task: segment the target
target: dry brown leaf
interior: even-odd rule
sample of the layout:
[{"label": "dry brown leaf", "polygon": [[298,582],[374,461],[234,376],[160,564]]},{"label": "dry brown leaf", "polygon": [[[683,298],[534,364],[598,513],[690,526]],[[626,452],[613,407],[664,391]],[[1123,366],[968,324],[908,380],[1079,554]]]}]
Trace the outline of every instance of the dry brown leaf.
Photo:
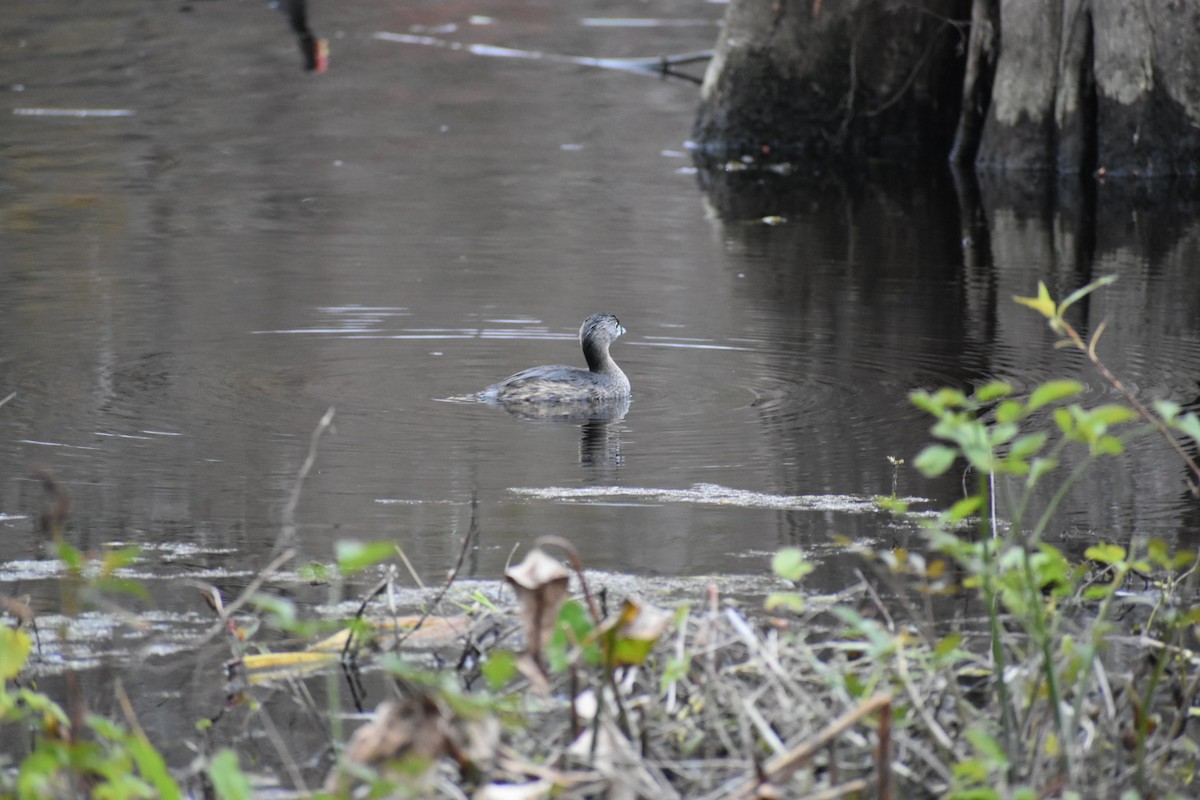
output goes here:
[{"label": "dry brown leaf", "polygon": [[9,614],[17,619],[20,625],[33,625],[37,615],[33,608],[29,604],[30,595],[25,595],[22,600],[12,597],[0,597],[0,607]]},{"label": "dry brown leaf", "polygon": [[[422,694],[402,701],[387,700],[378,707],[370,722],[358,728],[351,737],[342,756],[341,764],[372,766],[407,757],[426,762],[428,769],[446,750],[445,722],[438,704],[430,696]],[[326,783],[326,790],[343,793],[347,790],[349,778],[339,766],[329,774]]]},{"label": "dry brown leaf", "polygon": [[349,764],[386,769],[390,762],[404,761],[404,777],[411,780],[413,767],[423,765],[427,775],[442,757],[452,757],[464,771],[478,772],[489,767],[495,761],[500,735],[499,721],[493,718],[471,721],[458,717],[432,693],[423,691],[402,700],[389,700],[380,705],[370,721],[356,730],[350,739],[339,763],[326,779],[326,790],[344,793],[351,778],[343,767]]},{"label": "dry brown leaf", "polygon": [[648,642],[657,641],[671,622],[673,615],[669,612],[635,598],[625,599],[621,616],[622,627],[617,631],[621,637]]},{"label": "dry brown leaf", "polygon": [[533,548],[521,563],[506,570],[506,579],[516,593],[521,611],[520,618],[526,635],[528,651],[536,663],[541,664],[540,653],[553,634],[558,613],[567,596],[570,573],[562,564],[539,548]]}]

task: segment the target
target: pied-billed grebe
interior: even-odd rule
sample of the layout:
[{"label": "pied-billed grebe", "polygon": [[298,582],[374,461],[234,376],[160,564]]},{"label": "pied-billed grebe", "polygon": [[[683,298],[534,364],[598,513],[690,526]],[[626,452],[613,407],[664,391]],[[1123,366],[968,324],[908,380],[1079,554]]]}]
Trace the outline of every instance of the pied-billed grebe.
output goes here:
[{"label": "pied-billed grebe", "polygon": [[609,354],[609,347],[613,341],[626,332],[615,316],[607,313],[597,313],[585,320],[579,332],[579,337],[588,366],[588,370],[564,365],[553,365],[534,367],[515,374],[489,387],[479,395],[484,400],[508,404],[559,403],[599,403],[627,399],[630,395],[630,381]]}]

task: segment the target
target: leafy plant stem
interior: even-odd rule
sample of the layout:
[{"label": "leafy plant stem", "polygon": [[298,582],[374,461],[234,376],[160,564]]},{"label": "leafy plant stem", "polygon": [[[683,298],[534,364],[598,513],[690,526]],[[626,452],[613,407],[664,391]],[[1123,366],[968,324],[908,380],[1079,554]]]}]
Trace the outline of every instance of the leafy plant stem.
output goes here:
[{"label": "leafy plant stem", "polygon": [[1020,548],[1023,573],[1032,631],[1041,654],[1049,702],[1060,741],[1060,754],[1063,771],[1068,775],[1072,773],[1071,740],[1063,714],[1060,690],[1053,649],[1054,638],[1051,634],[1051,626],[1047,621],[1048,606],[1041,599],[1041,589],[1032,560],[1035,548],[1054,513],[1068,492],[1088,468],[1094,459],[1089,457],[1082,460],[1058,488],[1048,503],[1032,533]]},{"label": "leafy plant stem", "polygon": [[[1032,484],[1027,481],[1025,491],[1021,492],[1012,515],[1011,522],[1014,528],[1020,529],[1024,523],[1025,513],[1033,496]],[[1064,438],[1054,443],[1051,449],[1049,459],[1058,461],[1067,445],[1067,440]]]},{"label": "leafy plant stem", "polygon": [[1157,659],[1149,681],[1141,695],[1139,711],[1135,718],[1136,735],[1135,762],[1135,784],[1144,795],[1148,794],[1145,771],[1146,763],[1146,740],[1150,733],[1151,714],[1150,710],[1154,695],[1163,674],[1170,659],[1169,650],[1164,650],[1161,657]]},{"label": "leafy plant stem", "polygon": [[1140,416],[1146,420],[1165,438],[1191,471],[1190,487],[1194,495],[1200,491],[1200,467],[1170,430],[1160,416],[1150,411],[1124,383],[1105,365],[1096,352],[1096,347],[1106,324],[1102,321],[1087,343],[1080,334],[1063,316],[1067,307],[1095,289],[1112,282],[1113,278],[1107,277],[1094,282],[1074,292],[1058,306],[1050,320],[1052,329],[1066,336],[1071,345],[1084,354],[1100,374],[1130,405]]},{"label": "leafy plant stem", "polygon": [[1085,350],[1087,356],[1097,370],[1125,399],[1128,403],[1162,435],[1190,469],[1192,477],[1190,483],[1194,495],[1200,488],[1197,483],[1200,479],[1200,467],[1183,446],[1176,436],[1174,436],[1160,417],[1149,410],[1099,358],[1095,352],[1096,336]]},{"label": "leafy plant stem", "polygon": [[[1006,662],[1003,644],[1003,629],[1000,618],[1000,600],[996,585],[996,573],[993,552],[994,541],[991,536],[989,475],[979,474],[978,491],[986,501],[981,506],[982,510],[979,516],[979,536],[983,567],[982,585],[988,610],[989,626],[997,692],[1001,708],[1001,725],[1006,753],[1014,753],[1015,720],[1006,680]],[[1015,766],[1010,760],[1008,779],[1012,780]]]},{"label": "leafy plant stem", "polygon": [[1040,541],[1054,514],[1065,497],[1094,461],[1094,457],[1090,456],[1081,461],[1070,474],[1059,486],[1048,503],[1033,530],[1032,539],[1035,543]]},{"label": "leafy plant stem", "polygon": [[1103,630],[1104,623],[1108,620],[1112,605],[1117,595],[1117,589],[1124,585],[1130,571],[1129,560],[1124,560],[1113,567],[1115,571],[1111,586],[1112,590],[1106,594],[1097,611],[1092,628],[1093,634],[1083,651],[1082,666],[1079,672],[1078,684],[1074,687],[1075,699],[1072,709],[1072,719],[1081,719],[1084,701],[1087,697],[1086,684],[1094,673],[1095,661],[1099,651],[1096,640],[1096,634]]}]

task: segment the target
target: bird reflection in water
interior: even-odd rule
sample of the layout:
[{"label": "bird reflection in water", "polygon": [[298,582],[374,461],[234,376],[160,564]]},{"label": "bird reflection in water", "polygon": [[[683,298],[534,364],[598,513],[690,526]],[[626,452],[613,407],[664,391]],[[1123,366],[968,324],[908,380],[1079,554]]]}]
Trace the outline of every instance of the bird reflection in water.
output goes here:
[{"label": "bird reflection in water", "polygon": [[542,423],[580,424],[581,436],[579,451],[579,460],[581,465],[589,467],[619,466],[623,459],[621,452],[621,422],[628,411],[631,399],[627,396],[607,401],[561,404],[550,404],[531,402],[507,402],[493,401],[488,404],[503,409],[514,416],[527,421]]}]

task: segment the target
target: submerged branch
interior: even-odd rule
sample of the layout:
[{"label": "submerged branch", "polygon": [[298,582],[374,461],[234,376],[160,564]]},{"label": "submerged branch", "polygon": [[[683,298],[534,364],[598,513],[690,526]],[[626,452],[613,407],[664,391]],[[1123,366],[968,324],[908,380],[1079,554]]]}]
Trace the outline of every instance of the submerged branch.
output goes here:
[{"label": "submerged branch", "polygon": [[422,35],[387,32],[377,32],[372,36],[377,40],[466,51],[474,55],[486,57],[527,59],[560,63],[679,79],[698,85],[702,82],[700,78],[678,71],[677,67],[697,63],[711,59],[714,51],[708,50],[661,56],[622,58],[575,56],[531,50],[525,50],[478,43],[463,43]]}]

